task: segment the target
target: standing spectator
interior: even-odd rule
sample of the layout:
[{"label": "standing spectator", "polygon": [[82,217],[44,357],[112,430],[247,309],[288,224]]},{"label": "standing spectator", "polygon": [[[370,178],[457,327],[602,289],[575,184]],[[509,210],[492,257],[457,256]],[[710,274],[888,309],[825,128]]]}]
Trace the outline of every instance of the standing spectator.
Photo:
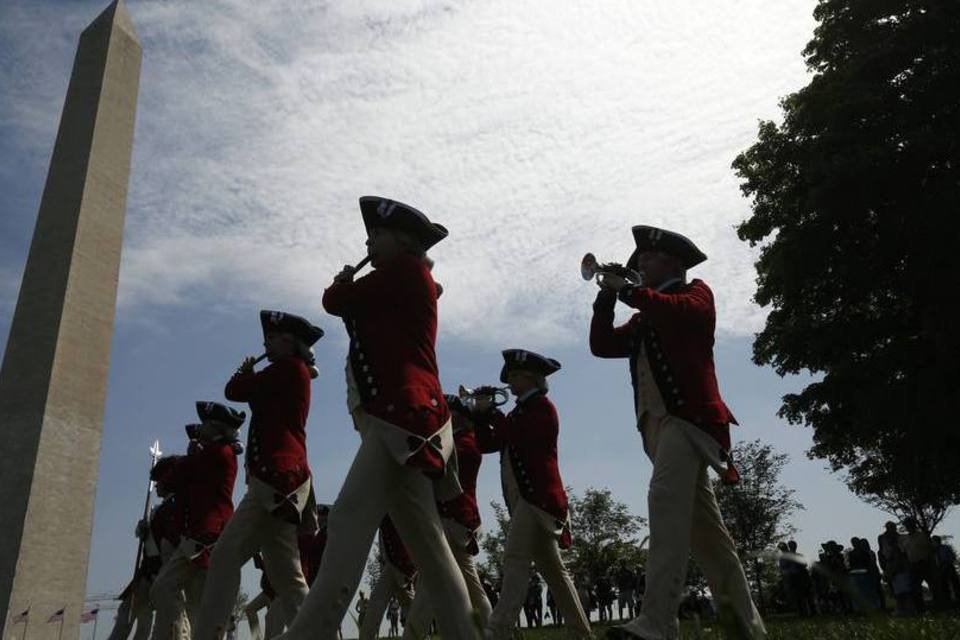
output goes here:
[{"label": "standing spectator", "polygon": [[870,546],[869,541],[865,539],[861,539],[861,543],[868,558],[868,572],[870,576],[872,589],[878,606],[883,612],[887,611],[885,594],[882,585],[880,571],[877,562],[877,555]]},{"label": "standing spectator", "polygon": [[635,615],[634,601],[637,578],[636,574],[624,563],[619,569],[616,577],[618,597],[618,616],[620,620],[624,619],[623,613],[626,607],[628,614],[628,619],[633,619]]},{"label": "standing spectator", "polygon": [[393,638],[398,637],[399,633],[399,626],[398,628],[400,608],[397,598],[393,596],[388,603],[387,614],[389,625],[388,637]]},{"label": "standing spectator", "polygon": [[357,614],[357,625],[358,629],[362,627],[366,612],[368,603],[368,601],[363,590],[359,590],[359,597],[355,605],[355,609]]},{"label": "standing spectator", "polygon": [[812,616],[816,614],[816,606],[814,598],[813,585],[807,564],[803,556],[799,553],[796,541],[790,540],[787,544],[788,553],[795,568],[794,578],[795,582],[794,587],[797,599],[797,611],[799,616]]},{"label": "standing spectator", "polygon": [[939,588],[943,596],[945,604],[952,607],[960,603],[960,582],[956,569],[956,554],[952,546],[943,543],[940,536],[933,536],[932,540],[934,547],[934,556],[936,568],[936,578],[939,583]]},{"label": "standing spectator", "polygon": [[874,582],[870,569],[872,563],[871,552],[866,540],[855,537],[851,539],[851,548],[847,560],[849,569],[848,580],[856,609],[862,612],[869,612],[880,607]]},{"label": "standing spectator", "polygon": [[612,612],[614,597],[612,585],[610,579],[605,575],[601,575],[596,582],[596,592],[597,604],[599,612],[599,619],[602,621],[612,621]]},{"label": "standing spectator", "polygon": [[563,622],[562,614],[557,606],[552,593],[548,587],[546,597],[546,603],[549,611],[549,615],[555,626],[562,626]]},{"label": "standing spectator", "polygon": [[593,592],[588,585],[588,582],[585,578],[576,580],[578,596],[585,612],[588,622],[591,618],[591,613],[595,605]]},{"label": "standing spectator", "polygon": [[843,586],[847,584],[847,568],[842,553],[843,547],[832,540],[821,545],[822,551],[819,557],[820,573],[826,575],[827,579],[826,583],[821,585],[821,598],[828,609],[836,613],[851,613],[851,604],[845,592]]},{"label": "standing spectator", "polygon": [[884,578],[887,582],[894,597],[897,615],[908,615],[914,612],[914,601],[911,595],[911,587],[912,581],[909,570],[909,564],[901,543],[901,535],[898,531],[895,523],[888,521],[885,525],[884,533],[878,537],[878,558]]},{"label": "standing spectator", "polygon": [[911,593],[916,611],[921,614],[925,613],[926,605],[923,593],[923,583],[926,582],[935,602],[939,604],[939,586],[934,578],[934,546],[928,534],[918,528],[915,518],[909,517],[902,522],[907,532],[900,538],[900,543],[907,557],[911,582]]}]

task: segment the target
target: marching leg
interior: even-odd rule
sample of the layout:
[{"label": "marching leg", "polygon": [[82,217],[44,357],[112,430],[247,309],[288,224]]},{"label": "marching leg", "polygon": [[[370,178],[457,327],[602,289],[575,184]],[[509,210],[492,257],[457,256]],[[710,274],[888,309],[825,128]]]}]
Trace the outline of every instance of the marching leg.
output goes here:
[{"label": "marching leg", "polygon": [[581,603],[570,575],[561,558],[558,544],[552,536],[546,537],[544,532],[540,532],[540,538],[534,546],[534,560],[536,565],[554,596],[555,602],[565,621],[568,628],[575,637],[588,638],[592,636],[590,625]]},{"label": "marching leg", "polygon": [[703,467],[698,477],[696,498],[694,504],[691,549],[695,560],[702,570],[719,605],[731,608],[736,615],[740,626],[751,638],[766,638],[766,629],[752,599],[744,571],[732,540],[725,526],[705,467]]},{"label": "marching leg", "polygon": [[478,636],[470,612],[471,608],[466,584],[448,544],[436,506],[432,482],[421,471],[405,466],[399,472],[400,480],[397,494],[390,511],[390,516],[420,569],[421,583],[434,605],[441,636],[445,638],[469,639]]},{"label": "marching leg", "polygon": [[276,602],[285,624],[292,622],[308,593],[308,587],[301,568],[297,536],[297,526],[270,515],[265,525],[265,535],[261,536],[262,542],[261,550],[268,578],[276,593]]},{"label": "marching leg", "polygon": [[265,640],[271,640],[283,633],[285,624],[285,615],[281,604],[276,598],[268,604],[265,616]]},{"label": "marching leg", "polygon": [[678,636],[677,612],[685,580],[690,544],[694,497],[698,478],[703,465],[702,460],[684,432],[666,418],[650,422],[647,432],[648,446],[653,453],[654,467],[648,494],[650,539],[646,579],[647,586],[638,617],[626,625],[626,629],[638,636],[654,640],[667,640]]},{"label": "marching leg", "polygon": [[386,512],[391,490],[396,484],[396,476],[400,469],[374,433],[366,436],[361,432],[362,442],[328,518],[326,548],[319,573],[296,617],[282,637],[288,640],[333,640],[360,582],[374,535],[383,516]]},{"label": "marching leg", "polygon": [[229,617],[239,589],[242,566],[252,557],[259,547],[261,530],[266,524],[265,520],[271,517],[248,492],[237,507],[213,548],[194,634],[195,640],[218,640],[226,630]]},{"label": "marching leg", "polygon": [[388,604],[396,589],[397,576],[394,575],[394,571],[388,563],[382,563],[381,572],[377,583],[373,586],[359,633],[359,640],[375,640],[379,635],[379,630]]},{"label": "marching leg", "polygon": [[531,563],[533,559],[533,540],[538,526],[528,509],[516,509],[515,514],[511,521],[505,544],[502,572],[502,586],[499,599],[490,616],[488,628],[494,639],[509,638],[512,634],[520,611],[525,600],[529,581]]},{"label": "marching leg", "polygon": [[157,640],[189,640],[189,624],[186,613],[186,600],[183,588],[184,583],[188,580],[193,566],[187,557],[178,553],[163,565],[152,586],[150,596],[156,608],[156,619],[152,636]]}]

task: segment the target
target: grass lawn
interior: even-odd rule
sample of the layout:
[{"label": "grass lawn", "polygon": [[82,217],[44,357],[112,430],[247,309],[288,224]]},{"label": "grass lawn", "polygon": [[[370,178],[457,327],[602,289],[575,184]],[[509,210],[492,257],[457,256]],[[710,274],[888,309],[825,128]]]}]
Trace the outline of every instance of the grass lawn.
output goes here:
[{"label": "grass lawn", "polygon": [[[874,617],[870,618],[854,617],[843,618],[835,617],[810,620],[793,618],[771,618],[766,621],[770,640],[911,640],[915,639],[932,640],[960,640],[960,617],[944,616],[930,616],[921,618]],[[680,637],[684,640],[721,640],[725,637],[718,625],[702,625],[702,629],[698,632],[693,622],[683,620]],[[562,629],[545,628],[540,630],[521,629],[520,637],[532,640],[559,640],[564,637]],[[604,627],[599,623],[592,623],[597,638],[602,640]]]}]

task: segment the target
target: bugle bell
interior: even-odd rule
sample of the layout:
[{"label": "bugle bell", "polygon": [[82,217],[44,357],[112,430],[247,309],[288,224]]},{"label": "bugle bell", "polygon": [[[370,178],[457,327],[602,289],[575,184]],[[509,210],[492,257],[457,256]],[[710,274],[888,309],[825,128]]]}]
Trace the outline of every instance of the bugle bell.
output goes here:
[{"label": "bugle bell", "polygon": [[481,386],[473,389],[460,385],[458,391],[458,397],[461,399],[468,410],[472,411],[476,409],[478,399],[483,398],[489,399],[491,407],[496,407],[501,406],[509,400],[508,387]]},{"label": "bugle bell", "polygon": [[642,280],[641,275],[636,271],[617,263],[599,263],[594,255],[588,252],[583,257],[581,261],[580,271],[583,279],[588,281],[593,279],[597,276],[602,276],[606,274],[610,274],[619,276],[635,284],[640,284]]}]

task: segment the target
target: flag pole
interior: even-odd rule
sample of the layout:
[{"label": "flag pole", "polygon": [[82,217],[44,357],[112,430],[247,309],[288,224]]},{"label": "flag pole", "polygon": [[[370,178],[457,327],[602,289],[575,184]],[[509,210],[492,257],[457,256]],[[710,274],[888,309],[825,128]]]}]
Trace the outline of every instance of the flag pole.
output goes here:
[{"label": "flag pole", "polygon": [[[154,484],[148,472],[148,483],[144,505],[143,513],[141,521],[146,520],[149,514],[150,503]],[[144,539],[138,537],[138,544],[134,567],[134,571],[132,580],[136,580],[144,549]],[[151,461],[150,470],[152,471],[162,454],[160,449],[159,440],[155,440],[149,450]],[[131,606],[127,613],[127,622],[130,622],[133,614],[137,590],[135,585],[131,595]]]},{"label": "flag pole", "polygon": [[62,633],[64,624],[65,614],[65,610],[61,613],[60,622],[60,626],[58,636],[58,640],[62,640]]},{"label": "flag pole", "polygon": [[94,617],[94,625],[93,629],[92,638],[91,640],[96,640],[97,627],[98,623],[99,615],[99,606]]},{"label": "flag pole", "polygon": [[28,607],[27,614],[27,615],[24,622],[24,631],[23,635],[22,640],[26,640],[27,634],[27,630],[29,622],[29,609]]}]

